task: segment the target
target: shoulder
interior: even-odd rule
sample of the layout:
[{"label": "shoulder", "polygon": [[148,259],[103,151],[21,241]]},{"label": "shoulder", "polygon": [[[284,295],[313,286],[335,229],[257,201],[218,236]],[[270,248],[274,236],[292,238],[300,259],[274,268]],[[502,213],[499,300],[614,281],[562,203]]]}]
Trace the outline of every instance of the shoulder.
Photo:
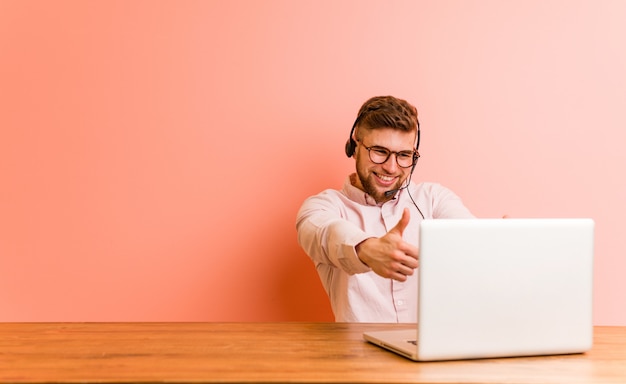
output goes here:
[{"label": "shoulder", "polygon": [[340,211],[346,204],[345,199],[346,201],[345,195],[341,191],[333,189],[327,189],[315,195],[310,196],[305,199],[300,209],[300,213],[308,211],[316,211],[320,210],[327,211]]},{"label": "shoulder", "polygon": [[422,203],[425,208],[430,209],[430,213],[433,218],[468,218],[473,217],[470,211],[466,208],[461,199],[457,194],[448,188],[438,183],[430,182],[424,182],[415,185],[412,191],[418,204]]},{"label": "shoulder", "polygon": [[341,189],[326,189],[315,195],[306,198],[303,204],[304,206],[311,205],[317,205],[339,207],[339,208],[352,205],[359,202],[357,196],[361,192],[356,191],[356,187],[352,186],[350,179],[350,175],[345,179]]},{"label": "shoulder", "polygon": [[439,183],[433,182],[421,182],[419,183],[412,183],[412,191],[423,194],[430,195],[435,195],[442,194],[451,193],[451,190]]}]

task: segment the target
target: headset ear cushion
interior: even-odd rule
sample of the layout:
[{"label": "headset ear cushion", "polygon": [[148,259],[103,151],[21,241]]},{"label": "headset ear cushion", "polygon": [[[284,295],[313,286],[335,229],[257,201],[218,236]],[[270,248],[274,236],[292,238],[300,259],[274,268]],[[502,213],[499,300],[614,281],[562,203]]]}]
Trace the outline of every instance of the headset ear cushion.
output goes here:
[{"label": "headset ear cushion", "polygon": [[353,157],[356,145],[356,144],[352,138],[350,138],[346,143],[345,148],[345,152],[348,157]]}]

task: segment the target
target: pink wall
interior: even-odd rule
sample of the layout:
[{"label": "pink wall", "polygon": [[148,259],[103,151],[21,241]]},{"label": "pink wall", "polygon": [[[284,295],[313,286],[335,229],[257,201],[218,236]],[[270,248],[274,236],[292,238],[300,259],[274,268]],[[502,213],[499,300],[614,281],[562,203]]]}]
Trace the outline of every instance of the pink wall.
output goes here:
[{"label": "pink wall", "polygon": [[0,1],[0,321],[223,321],[332,320],[330,310],[312,265],[296,244],[294,220],[302,199],[327,187],[338,187],[354,165],[341,151],[359,105],[373,94],[395,94],[417,104],[422,124],[422,155],[415,179],[441,182],[459,193],[475,214],[484,217],[593,217],[596,221],[595,324],[626,324],[626,245],[624,237],[626,141],[626,2],[616,1],[334,1],[65,1]]}]

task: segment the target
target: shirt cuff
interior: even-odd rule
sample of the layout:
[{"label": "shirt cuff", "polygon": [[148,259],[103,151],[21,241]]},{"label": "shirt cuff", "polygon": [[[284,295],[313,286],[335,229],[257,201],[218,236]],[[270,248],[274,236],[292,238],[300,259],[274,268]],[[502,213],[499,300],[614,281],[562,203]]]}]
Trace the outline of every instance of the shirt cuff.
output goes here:
[{"label": "shirt cuff", "polygon": [[352,275],[353,274],[365,273],[371,271],[371,268],[362,262],[359,258],[356,252],[356,245],[360,243],[371,236],[366,236],[364,237],[359,237],[357,241],[349,241],[340,245],[341,248],[338,253],[338,259],[337,261],[345,272]]}]

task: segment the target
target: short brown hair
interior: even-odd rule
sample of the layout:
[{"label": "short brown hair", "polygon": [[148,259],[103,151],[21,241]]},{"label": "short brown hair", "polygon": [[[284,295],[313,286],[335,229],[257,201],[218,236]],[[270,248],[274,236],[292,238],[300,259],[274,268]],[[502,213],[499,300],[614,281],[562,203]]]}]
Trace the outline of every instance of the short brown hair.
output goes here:
[{"label": "short brown hair", "polygon": [[417,109],[405,100],[390,96],[377,96],[371,98],[364,103],[360,109],[354,127],[361,127],[367,130],[382,128],[391,128],[409,132],[417,130]]}]

